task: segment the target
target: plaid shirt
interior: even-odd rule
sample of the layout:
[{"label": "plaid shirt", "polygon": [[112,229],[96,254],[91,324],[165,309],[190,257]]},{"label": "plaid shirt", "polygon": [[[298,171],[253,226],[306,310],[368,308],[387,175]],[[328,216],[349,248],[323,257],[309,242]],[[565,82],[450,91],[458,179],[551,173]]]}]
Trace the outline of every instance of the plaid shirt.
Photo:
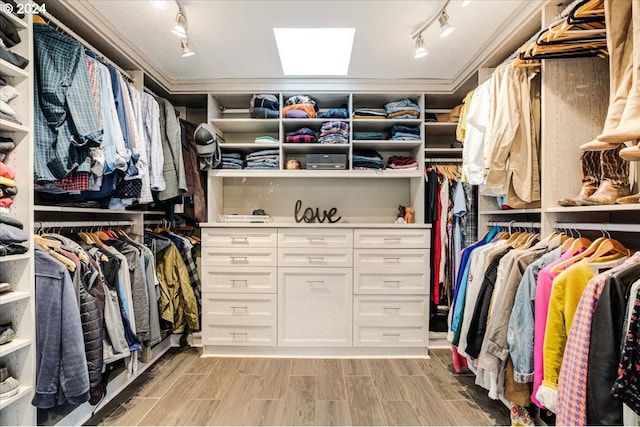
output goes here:
[{"label": "plaid shirt", "polygon": [[101,145],[102,133],[91,90],[91,85],[83,48],[78,42],[43,24],[37,24],[33,27],[35,67],[34,92],[35,112],[34,110],[35,177],[37,181],[50,181],[63,178],[73,171],[88,172],[90,168],[89,147]]},{"label": "plaid shirt", "polygon": [[620,266],[613,268],[593,278],[588,284],[583,293],[575,313],[566,345],[558,382],[556,425],[570,425],[581,426],[587,424],[587,376],[589,357],[589,343],[591,339],[591,329],[593,314],[607,279],[612,274],[640,263],[640,252],[637,252]]},{"label": "plaid shirt", "polygon": [[89,187],[89,179],[91,174],[86,172],[72,172],[66,177],[59,180],[53,182],[58,188],[66,191],[72,193],[78,193],[82,191],[86,191]]}]

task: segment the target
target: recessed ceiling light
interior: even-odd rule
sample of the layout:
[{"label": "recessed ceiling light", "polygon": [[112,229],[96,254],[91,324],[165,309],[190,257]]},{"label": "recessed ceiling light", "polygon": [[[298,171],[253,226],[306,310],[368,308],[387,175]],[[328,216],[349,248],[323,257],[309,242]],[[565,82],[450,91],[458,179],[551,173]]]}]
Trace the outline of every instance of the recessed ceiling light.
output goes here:
[{"label": "recessed ceiling light", "polygon": [[273,28],[284,75],[347,75],[355,32],[355,28]]},{"label": "recessed ceiling light", "polygon": [[167,0],[151,0],[151,4],[157,9],[163,10],[167,8],[169,5],[169,1]]}]

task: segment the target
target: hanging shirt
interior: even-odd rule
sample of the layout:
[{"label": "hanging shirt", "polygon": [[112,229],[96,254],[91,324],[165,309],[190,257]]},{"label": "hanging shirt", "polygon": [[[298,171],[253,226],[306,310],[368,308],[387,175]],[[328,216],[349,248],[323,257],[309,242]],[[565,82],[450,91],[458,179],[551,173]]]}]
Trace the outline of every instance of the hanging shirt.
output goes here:
[{"label": "hanging shirt", "polygon": [[488,123],[491,100],[492,85],[490,79],[477,87],[473,93],[466,117],[466,130],[465,139],[462,156],[463,160],[463,172],[469,184],[474,185],[478,185],[484,182],[484,141],[486,127]]}]

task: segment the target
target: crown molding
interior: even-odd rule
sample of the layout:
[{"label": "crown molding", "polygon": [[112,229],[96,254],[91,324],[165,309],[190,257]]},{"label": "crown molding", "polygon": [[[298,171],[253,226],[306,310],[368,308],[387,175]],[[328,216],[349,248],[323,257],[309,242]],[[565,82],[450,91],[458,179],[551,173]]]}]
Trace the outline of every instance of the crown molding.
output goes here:
[{"label": "crown molding", "polygon": [[[520,46],[522,37],[513,36],[522,33],[523,29],[527,30],[527,36],[540,29],[541,9],[546,0],[535,0],[523,2],[510,16],[507,24],[498,29],[482,47],[452,79],[364,79],[342,78],[313,78],[237,79],[228,78],[218,79],[183,80],[171,78],[141,50],[121,33],[94,7],[89,2],[69,0],[47,0],[47,7],[53,11],[55,16],[75,31],[92,35],[86,39],[107,54],[112,55],[111,59],[125,69],[139,69],[145,73],[145,77],[170,95],[187,94],[199,94],[218,91],[297,91],[303,86],[310,91],[368,91],[383,92],[414,91],[437,94],[454,94],[479,68],[495,66]],[[100,25],[87,24],[100,21]]]}]

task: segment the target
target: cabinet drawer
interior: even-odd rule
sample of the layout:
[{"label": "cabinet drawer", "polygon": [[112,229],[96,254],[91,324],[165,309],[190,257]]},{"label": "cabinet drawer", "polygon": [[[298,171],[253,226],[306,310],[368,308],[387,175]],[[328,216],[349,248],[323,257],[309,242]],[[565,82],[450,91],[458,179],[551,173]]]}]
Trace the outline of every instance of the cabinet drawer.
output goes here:
[{"label": "cabinet drawer", "polygon": [[221,247],[240,247],[244,248],[251,247],[271,247],[275,248],[277,245],[277,234],[276,229],[238,228],[202,228],[202,246]]},{"label": "cabinet drawer", "polygon": [[242,293],[277,293],[277,267],[224,267],[202,266],[202,291],[223,293],[227,292]]},{"label": "cabinet drawer", "polygon": [[351,248],[353,244],[353,230],[337,229],[311,229],[307,230],[285,229],[280,229],[278,235],[278,246],[281,248],[285,247],[298,248],[325,248],[330,247]]},{"label": "cabinet drawer", "polygon": [[429,251],[426,249],[354,249],[354,267],[366,267],[389,268],[421,267],[425,269],[429,261]]},{"label": "cabinet drawer", "polygon": [[411,296],[406,297],[390,295],[358,295],[354,297],[354,324],[358,326],[366,325],[375,326],[421,326],[427,324],[428,302],[427,297]]},{"label": "cabinet drawer", "polygon": [[356,229],[354,232],[354,248],[428,248],[430,245],[430,229]]},{"label": "cabinet drawer", "polygon": [[275,267],[277,264],[277,248],[224,248],[202,247],[202,265],[205,266],[209,265],[214,266],[225,266],[248,267],[271,266]]},{"label": "cabinet drawer", "polygon": [[278,345],[283,346],[306,346],[319,347],[326,346],[335,347],[352,346],[352,269],[346,268],[325,269],[321,268],[280,268],[279,272],[278,293]]},{"label": "cabinet drawer", "polygon": [[354,328],[354,346],[359,347],[420,347],[427,346],[428,340],[428,329],[426,324],[419,326],[392,326],[388,327],[380,326],[370,326],[362,325]]},{"label": "cabinet drawer", "polygon": [[352,249],[342,248],[321,249],[283,248],[279,248],[278,253],[278,266],[283,267],[351,267],[353,260],[353,253]]},{"label": "cabinet drawer", "polygon": [[390,268],[386,269],[370,268],[354,268],[354,293],[359,294],[427,294],[429,291],[429,283],[428,268],[425,266],[398,269]]},{"label": "cabinet drawer", "polygon": [[260,294],[256,295],[240,294],[205,294],[203,301],[202,315],[207,323],[224,324],[262,325],[264,321],[275,321],[276,317],[276,295],[272,294]]},{"label": "cabinet drawer", "polygon": [[264,324],[258,325],[231,325],[211,323],[205,323],[203,333],[203,345],[210,345],[247,346],[276,346],[276,326],[275,322],[265,322]]}]

